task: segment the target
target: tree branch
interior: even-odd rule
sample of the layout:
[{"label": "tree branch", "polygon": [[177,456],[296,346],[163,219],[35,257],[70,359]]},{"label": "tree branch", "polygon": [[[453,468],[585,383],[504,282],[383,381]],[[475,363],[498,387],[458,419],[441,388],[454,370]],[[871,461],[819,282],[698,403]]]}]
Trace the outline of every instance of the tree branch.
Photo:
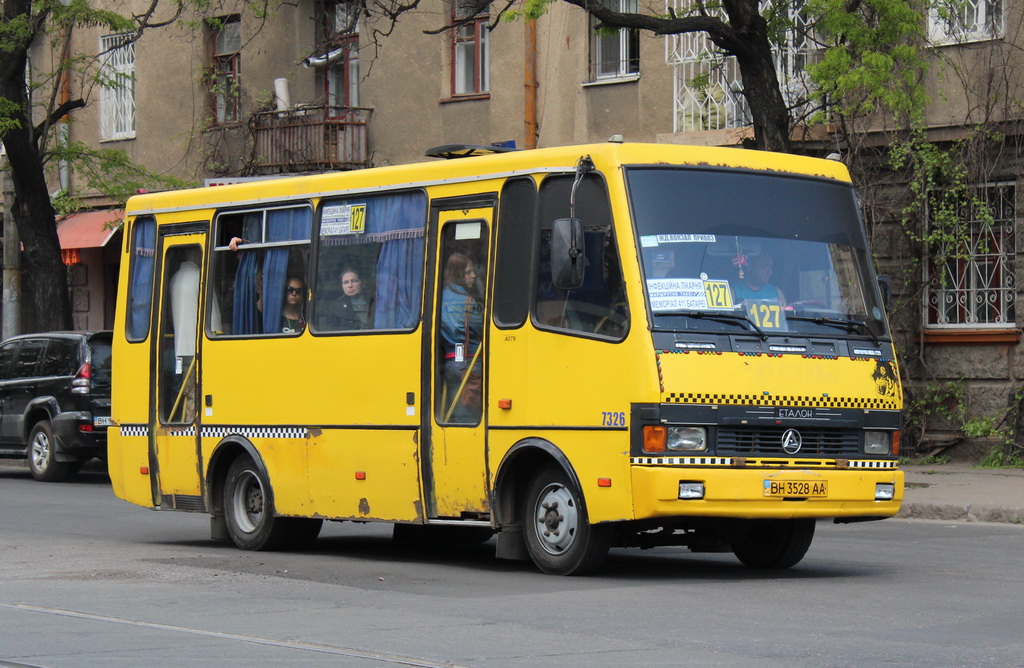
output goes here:
[{"label": "tree branch", "polygon": [[37,125],[34,129],[35,136],[41,136],[46,128],[58,122],[61,118],[75,109],[84,108],[86,104],[84,99],[80,99],[70,100],[63,103],[55,109],[44,121]]}]

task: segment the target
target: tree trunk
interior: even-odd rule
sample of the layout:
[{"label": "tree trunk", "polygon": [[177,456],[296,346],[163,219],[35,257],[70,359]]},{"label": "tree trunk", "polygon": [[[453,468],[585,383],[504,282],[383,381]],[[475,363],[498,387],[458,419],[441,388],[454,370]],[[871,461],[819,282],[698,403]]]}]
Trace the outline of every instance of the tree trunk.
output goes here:
[{"label": "tree trunk", "polygon": [[25,331],[39,331],[69,329],[73,327],[66,268],[62,261],[53,208],[50,199],[44,172],[42,154],[33,135],[33,126],[27,113],[28,102],[25,90],[25,51],[9,53],[2,59],[8,61],[15,60],[14,67],[4,67],[3,71],[10,73],[0,84],[0,95],[18,106],[19,112],[12,115],[18,126],[7,131],[2,139],[7,151],[15,193],[13,213],[24,250],[22,258],[23,280],[22,302],[30,306]]},{"label": "tree trunk", "polygon": [[766,22],[760,14],[757,0],[725,0],[723,4],[737,38],[725,44],[717,42],[737,59],[743,85],[743,93],[751,113],[755,139],[756,149],[784,152],[790,152],[790,114],[785,100],[782,96]]}]

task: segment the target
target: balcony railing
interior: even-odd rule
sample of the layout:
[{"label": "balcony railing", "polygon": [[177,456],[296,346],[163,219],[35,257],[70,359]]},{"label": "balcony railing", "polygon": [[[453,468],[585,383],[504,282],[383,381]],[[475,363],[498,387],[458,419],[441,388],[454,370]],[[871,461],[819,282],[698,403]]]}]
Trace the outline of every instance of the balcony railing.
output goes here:
[{"label": "balcony railing", "polygon": [[303,105],[288,110],[260,112],[255,116],[255,167],[260,174],[358,169],[368,167],[367,126],[372,109],[323,105]]}]

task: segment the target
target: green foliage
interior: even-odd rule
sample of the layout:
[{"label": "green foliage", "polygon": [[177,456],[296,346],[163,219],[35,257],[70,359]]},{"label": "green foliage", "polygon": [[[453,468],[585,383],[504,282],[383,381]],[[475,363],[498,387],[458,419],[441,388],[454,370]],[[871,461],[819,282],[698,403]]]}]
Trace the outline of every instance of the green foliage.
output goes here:
[{"label": "green foliage", "polygon": [[[159,190],[188,187],[192,185],[178,179],[150,172],[132,161],[124,151],[112,149],[94,149],[81,142],[71,142],[66,146],[54,148],[54,155],[56,159],[67,161],[85,181],[89,189],[97,190],[122,205],[139,190]],[[57,197],[54,203],[60,213],[70,212],[77,208],[77,201],[65,195]]]},{"label": "green foliage", "polygon": [[[906,140],[894,142],[890,148],[889,159],[893,169],[906,173],[909,199],[902,211],[901,224],[908,238],[921,244],[935,267],[942,267],[951,259],[970,259],[970,246],[977,233],[971,226],[971,221],[990,227],[995,221],[987,201],[980,197],[968,168],[969,161],[964,159],[974,145],[1000,141],[1000,136],[977,127],[970,138],[950,143],[944,146],[929,141],[924,130],[914,130]],[[945,274],[940,274],[939,281],[945,281]],[[988,235],[980,235],[983,240]]]},{"label": "green foliage", "polygon": [[1008,445],[1013,442],[1013,428],[1010,413],[1019,407],[1020,401],[1013,402],[1010,408],[998,415],[970,416],[966,394],[967,384],[963,378],[950,381],[929,383],[922,385],[912,385],[905,388],[906,399],[904,407],[904,447],[909,452],[917,448],[928,440],[927,432],[932,422],[939,419],[945,426],[959,433],[960,438],[994,438]]},{"label": "green foliage", "polygon": [[1003,449],[999,447],[994,447],[989,452],[977,465],[977,468],[1017,468],[1024,469],[1024,454],[1017,452],[1007,452]]},{"label": "green foliage", "polygon": [[821,123],[837,115],[844,117],[863,117],[880,110],[888,110],[894,117],[907,119],[912,123],[921,122],[927,99],[922,81],[927,68],[926,53],[923,47],[925,22],[918,4],[907,0],[865,0],[856,4],[842,0],[809,0],[804,10],[814,21],[816,35],[826,46],[821,60],[808,66],[808,72],[815,86],[813,97],[825,106],[814,120]]},{"label": "green foliage", "polygon": [[537,19],[547,13],[549,6],[556,0],[523,0],[519,8],[511,9],[503,14],[503,20],[509,21]]}]

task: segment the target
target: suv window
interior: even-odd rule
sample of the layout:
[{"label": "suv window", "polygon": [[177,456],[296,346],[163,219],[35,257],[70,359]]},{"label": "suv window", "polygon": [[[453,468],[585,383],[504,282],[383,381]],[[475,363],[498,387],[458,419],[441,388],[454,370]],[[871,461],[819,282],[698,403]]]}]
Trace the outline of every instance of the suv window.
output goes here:
[{"label": "suv window", "polygon": [[35,375],[35,369],[46,345],[46,339],[29,339],[24,341],[18,354],[14,362],[11,374],[11,378],[27,378]]},{"label": "suv window", "polygon": [[79,340],[59,338],[50,340],[43,358],[42,366],[39,372],[39,376],[70,376],[76,373],[79,365],[78,360],[80,347]]},{"label": "suv window", "polygon": [[0,380],[5,380],[11,377],[10,371],[12,362],[18,349],[20,342],[16,341],[0,346]]},{"label": "suv window", "polygon": [[88,340],[88,344],[91,351],[91,376],[94,384],[109,385],[111,378],[111,357],[112,353],[111,344],[111,340],[109,336],[103,337],[94,337]]}]

